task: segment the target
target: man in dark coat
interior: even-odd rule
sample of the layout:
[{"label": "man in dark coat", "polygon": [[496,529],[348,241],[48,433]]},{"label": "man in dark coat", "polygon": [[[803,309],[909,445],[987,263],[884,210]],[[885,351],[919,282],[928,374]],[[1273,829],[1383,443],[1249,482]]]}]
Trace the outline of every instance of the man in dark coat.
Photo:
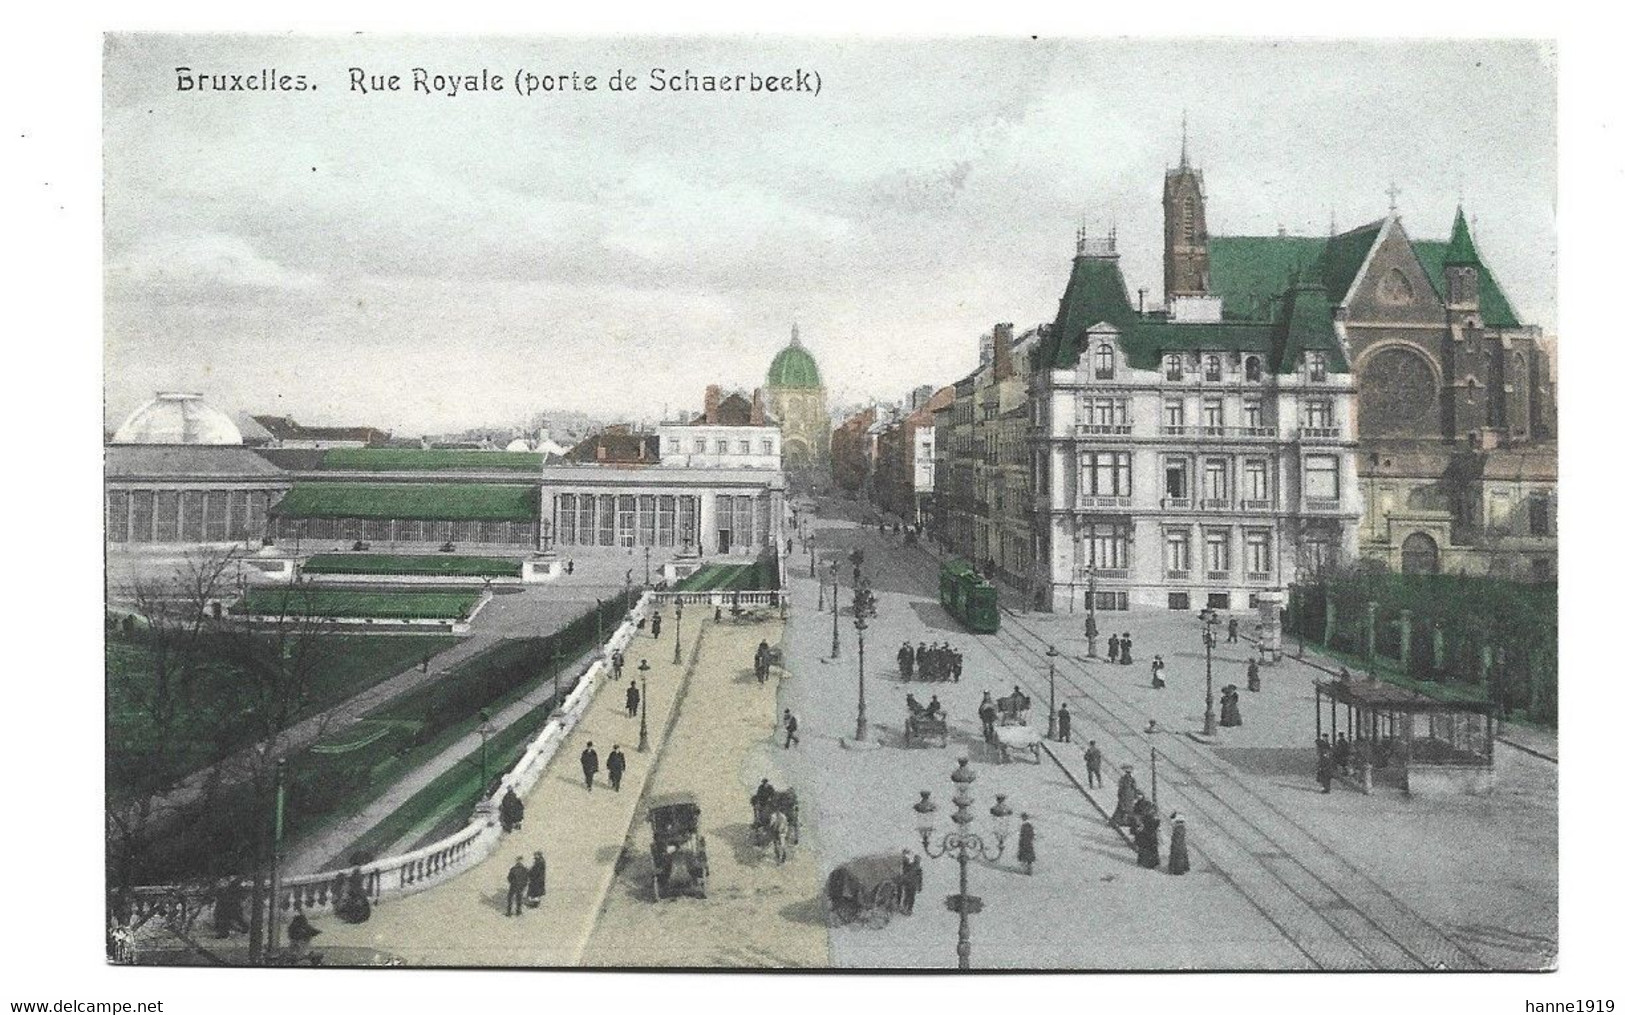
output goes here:
[{"label": "man in dark coat", "polygon": [[533,853],[533,861],[528,873],[526,893],[528,905],[532,908],[538,907],[546,891],[546,863],[543,853],[538,850]]},{"label": "man in dark coat", "polygon": [[217,891],[213,906],[213,918],[216,937],[225,939],[234,930],[249,931],[249,926],[244,917],[243,910],[245,892],[242,884],[238,879],[232,878],[224,882]]},{"label": "man in dark coat", "polygon": [[1058,714],[1058,738],[1060,742],[1069,743],[1071,732],[1071,715],[1067,704],[1063,702],[1060,706]]},{"label": "man in dark coat", "polygon": [[523,803],[510,785],[501,799],[499,806],[499,817],[504,832],[510,832],[519,829],[522,824],[524,812]]},{"label": "man in dark coat", "polygon": [[636,680],[629,683],[626,694],[625,699],[627,713],[629,717],[637,717],[640,701],[640,694]]},{"label": "man in dark coat", "polygon": [[1239,634],[1239,622],[1235,617],[1231,617],[1228,622],[1227,639],[1227,643],[1237,643]]},{"label": "man in dark coat", "polygon": [[1118,635],[1113,633],[1108,640],[1108,662],[1112,663],[1116,663],[1118,659],[1120,644],[1120,640]]},{"label": "man in dark coat", "polygon": [[1102,771],[1102,765],[1103,757],[1102,753],[1094,740],[1090,740],[1084,755],[1087,774],[1087,784],[1091,789],[1103,786]]},{"label": "man in dark coat", "polygon": [[1132,663],[1132,639],[1126,631],[1120,640],[1119,649],[1119,662],[1124,665],[1128,665]]},{"label": "man in dark coat", "polygon": [[906,682],[912,679],[914,656],[912,647],[906,641],[897,653],[897,660],[902,680]]},{"label": "man in dark coat", "polygon": [[1036,859],[1035,844],[1035,833],[1029,814],[1023,813],[1021,817],[1021,823],[1018,833],[1018,841],[1016,859],[1021,864],[1023,873],[1030,876]]},{"label": "man in dark coat", "polygon": [[626,766],[626,759],[618,744],[614,744],[606,762],[606,769],[611,787],[615,792],[619,791]]},{"label": "man in dark coat", "polygon": [[1133,828],[1133,840],[1136,848],[1138,865],[1147,869],[1157,869],[1160,865],[1160,821],[1154,807],[1143,808],[1136,816]]},{"label": "man in dark coat", "polygon": [[1320,784],[1322,793],[1328,795],[1331,791],[1331,784],[1334,776],[1335,764],[1330,750],[1321,750],[1317,752],[1316,771],[1316,780]]},{"label": "man in dark coat", "polygon": [[522,857],[516,857],[514,864],[509,870],[507,876],[508,889],[506,899],[506,908],[505,915],[510,917],[523,915],[525,893],[528,886],[529,874]]},{"label": "man in dark coat", "polygon": [[1345,775],[1350,773],[1351,746],[1346,733],[1339,732],[1336,742],[1332,749],[1332,759],[1338,771]]},{"label": "man in dark coat", "polygon": [[925,710],[925,715],[934,718],[942,714],[942,707],[936,695],[933,695]]},{"label": "man in dark coat", "polygon": [[959,682],[962,676],[963,670],[963,655],[961,651],[954,649],[951,650],[952,666],[952,676],[954,682]]},{"label": "man in dark coat", "polygon": [[915,651],[915,668],[918,674],[918,679],[925,681],[932,679],[929,670],[930,657],[928,648],[924,642],[919,642]]},{"label": "man in dark coat", "polygon": [[794,745],[799,744],[798,728],[799,724],[796,718],[789,709],[785,709],[783,715],[783,725],[786,737],[785,750]]},{"label": "man in dark coat", "polygon": [[589,740],[580,757],[581,766],[584,776],[585,785],[588,792],[592,791],[594,778],[599,768],[599,759],[592,742]]},{"label": "man in dark coat", "polygon": [[619,680],[623,676],[624,656],[618,649],[612,655],[613,673],[614,679]]},{"label": "man in dark coat", "polygon": [[653,615],[650,622],[650,629],[652,637],[656,640],[659,640],[662,623],[662,616],[657,610]]},{"label": "man in dark coat", "polygon": [[984,692],[984,697],[978,710],[985,742],[992,744],[995,738],[994,729],[998,716],[996,704],[992,701],[990,692]]},{"label": "man in dark coat", "polygon": [[764,777],[750,798],[753,809],[754,824],[758,827],[765,826],[767,819],[767,811],[776,797],[776,790],[768,779]]},{"label": "man in dark coat", "polygon": [[1258,660],[1255,658],[1249,660],[1247,668],[1247,684],[1249,692],[1258,692],[1261,688],[1260,669]]},{"label": "man in dark coat", "polygon": [[900,895],[900,911],[905,915],[911,915],[916,898],[923,885],[923,873],[921,859],[911,851],[903,850],[902,869],[899,881]]},{"label": "man in dark coat", "polygon": [[1131,823],[1135,804],[1140,795],[1133,774],[1132,765],[1124,765],[1117,789],[1117,803],[1116,808],[1110,820],[1111,825],[1126,826]]}]

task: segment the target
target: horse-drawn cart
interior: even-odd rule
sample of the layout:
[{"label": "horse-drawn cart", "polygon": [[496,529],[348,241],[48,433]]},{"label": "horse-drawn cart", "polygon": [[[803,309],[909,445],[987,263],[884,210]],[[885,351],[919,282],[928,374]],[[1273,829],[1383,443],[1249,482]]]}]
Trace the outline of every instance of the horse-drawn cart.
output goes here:
[{"label": "horse-drawn cart", "polygon": [[1034,764],[1041,762],[1040,747],[1041,738],[1036,730],[1026,725],[1001,725],[994,728],[994,744],[999,753],[1001,763],[1010,761],[1012,752],[1030,752]]},{"label": "horse-drawn cart", "polygon": [[774,790],[764,782],[765,789],[760,789],[750,798],[753,811],[752,843],[763,850],[771,848],[778,862],[783,863],[788,856],[791,847],[799,842],[799,806],[795,789]]},{"label": "horse-drawn cart", "polygon": [[861,919],[873,926],[884,926],[901,907],[904,876],[900,854],[888,853],[857,858],[841,865],[831,872],[826,884],[826,894],[830,916],[835,923],[843,925]]},{"label": "horse-drawn cart", "polygon": [[647,815],[652,831],[651,851],[654,868],[654,894],[656,899],[669,898],[679,894],[691,894],[705,898],[709,870],[705,840],[699,829],[700,808],[694,797],[688,794],[672,794],[651,800]]},{"label": "horse-drawn cart", "polygon": [[946,747],[948,740],[948,726],[946,714],[940,707],[922,706],[910,693],[906,700],[909,712],[904,729],[906,747],[934,739],[942,747]]},{"label": "horse-drawn cart", "polygon": [[1016,687],[1010,695],[996,700],[997,713],[999,726],[1026,725],[1032,704],[1031,699]]}]

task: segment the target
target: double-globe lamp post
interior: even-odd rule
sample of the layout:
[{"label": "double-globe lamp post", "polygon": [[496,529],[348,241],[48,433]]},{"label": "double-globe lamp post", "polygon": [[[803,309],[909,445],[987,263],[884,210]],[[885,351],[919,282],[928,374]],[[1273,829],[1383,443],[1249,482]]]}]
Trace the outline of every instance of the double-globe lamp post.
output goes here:
[{"label": "double-globe lamp post", "polygon": [[648,700],[647,674],[650,668],[648,660],[645,658],[640,660],[638,670],[641,677],[641,693],[639,703],[640,729],[638,751],[643,754],[649,750],[647,722]]},{"label": "double-globe lamp post", "polygon": [[957,950],[959,969],[969,971],[971,945],[969,917],[982,909],[982,900],[968,892],[968,866],[973,856],[994,863],[1002,856],[1008,834],[1008,825],[1012,810],[1008,805],[1004,794],[996,794],[996,803],[989,813],[993,817],[995,848],[990,850],[985,840],[969,828],[975,817],[971,810],[974,800],[968,792],[976,777],[965,757],[961,757],[950,779],[957,787],[953,802],[956,809],[949,819],[958,827],[945,833],[933,844],[936,806],[927,790],[920,791],[921,799],[913,805],[923,852],[934,859],[952,854],[959,866],[959,893],[947,897],[948,907],[959,914]]},{"label": "double-globe lamp post", "polygon": [[1049,715],[1047,739],[1054,741],[1058,738],[1056,695],[1055,690],[1056,660],[1060,654],[1054,645],[1049,645],[1044,655],[1048,660],[1049,694]]},{"label": "double-globe lamp post", "polygon": [[678,597],[674,605],[675,630],[673,660],[673,665],[681,665],[681,622],[683,614],[683,603],[682,598]]},{"label": "double-globe lamp post", "polygon": [[1212,665],[1213,651],[1217,641],[1218,619],[1216,612],[1207,607],[1202,614],[1202,635],[1206,657],[1206,695],[1203,730],[1205,736],[1216,736],[1217,727],[1214,709],[1212,674]]},{"label": "double-globe lamp post", "polygon": [[832,641],[830,659],[836,659],[840,657],[839,623],[839,596],[838,561],[832,561],[830,565],[831,593]]}]

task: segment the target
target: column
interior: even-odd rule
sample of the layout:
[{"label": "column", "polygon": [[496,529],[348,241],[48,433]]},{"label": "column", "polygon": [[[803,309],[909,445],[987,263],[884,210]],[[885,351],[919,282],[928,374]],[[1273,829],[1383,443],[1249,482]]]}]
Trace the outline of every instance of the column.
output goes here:
[{"label": "column", "polygon": [[1408,609],[1400,610],[1400,656],[1401,670],[1407,675],[1411,673],[1412,650],[1412,624],[1413,620],[1412,611]]},{"label": "column", "polygon": [[1378,605],[1376,601],[1367,601],[1365,615],[1364,636],[1365,654],[1367,659],[1374,662],[1376,657],[1376,649],[1377,645],[1376,632]]}]

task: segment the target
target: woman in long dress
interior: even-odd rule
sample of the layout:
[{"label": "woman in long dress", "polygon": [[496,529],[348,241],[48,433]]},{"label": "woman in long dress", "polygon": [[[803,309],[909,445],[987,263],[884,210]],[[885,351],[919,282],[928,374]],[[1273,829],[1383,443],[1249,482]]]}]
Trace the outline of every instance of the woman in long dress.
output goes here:
[{"label": "woman in long dress", "polygon": [[1168,865],[1168,873],[1175,875],[1183,875],[1190,870],[1185,820],[1176,812],[1170,815],[1171,831]]},{"label": "woman in long dress", "polygon": [[1035,846],[1035,832],[1029,814],[1023,813],[1021,817],[1021,824],[1018,835],[1018,843],[1016,859],[1022,866],[1024,874],[1031,875],[1033,865],[1036,859]]},{"label": "woman in long dress", "polygon": [[527,904],[532,908],[537,908],[546,892],[546,863],[543,853],[539,850],[534,852],[533,863],[529,869],[527,880]]},{"label": "woman in long dress", "polygon": [[1143,868],[1154,869],[1160,866],[1160,822],[1154,810],[1149,809],[1137,816],[1133,837],[1137,852],[1137,864]]}]

